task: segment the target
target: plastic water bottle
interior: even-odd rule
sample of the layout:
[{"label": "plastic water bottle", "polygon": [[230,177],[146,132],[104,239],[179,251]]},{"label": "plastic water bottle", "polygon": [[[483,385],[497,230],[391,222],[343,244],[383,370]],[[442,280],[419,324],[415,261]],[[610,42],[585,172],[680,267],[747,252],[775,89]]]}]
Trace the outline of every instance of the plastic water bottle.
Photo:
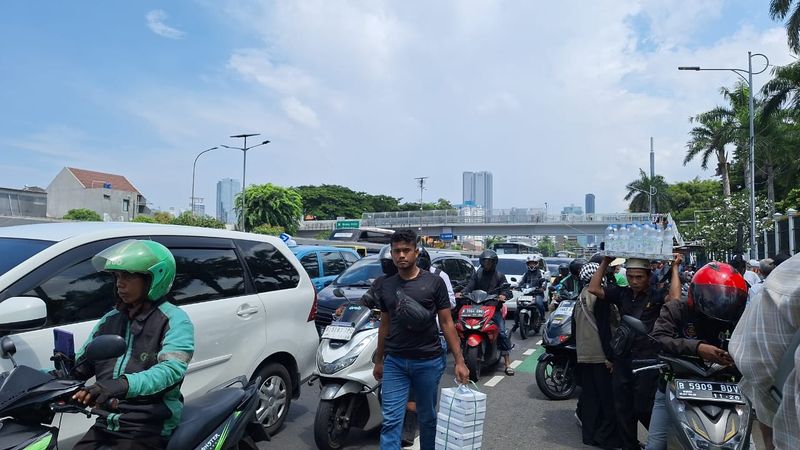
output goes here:
[{"label": "plastic water bottle", "polygon": [[663,239],[665,231],[662,227],[655,223],[654,246],[654,253],[659,254],[663,254]]},{"label": "plastic water bottle", "polygon": [[618,247],[616,250],[620,252],[629,252],[629,230],[627,225],[621,225],[618,231]]},{"label": "plastic water bottle", "polygon": [[605,251],[614,251],[615,229],[614,225],[610,225],[606,228]]},{"label": "plastic water bottle", "polygon": [[668,224],[666,229],[665,229],[662,237],[661,246],[661,254],[672,254],[673,242],[673,231],[672,224]]},{"label": "plastic water bottle", "polygon": [[629,239],[630,245],[630,251],[636,253],[641,253],[641,234],[642,230],[637,224],[633,223],[630,228],[630,235]]}]

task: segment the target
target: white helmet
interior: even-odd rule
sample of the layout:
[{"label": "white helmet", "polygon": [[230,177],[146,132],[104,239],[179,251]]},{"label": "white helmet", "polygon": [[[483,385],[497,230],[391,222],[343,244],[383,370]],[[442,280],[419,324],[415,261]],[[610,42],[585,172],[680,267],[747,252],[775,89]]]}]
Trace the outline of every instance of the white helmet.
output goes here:
[{"label": "white helmet", "polygon": [[529,255],[526,259],[526,264],[530,262],[534,262],[538,263],[541,261],[541,257],[537,255]]}]

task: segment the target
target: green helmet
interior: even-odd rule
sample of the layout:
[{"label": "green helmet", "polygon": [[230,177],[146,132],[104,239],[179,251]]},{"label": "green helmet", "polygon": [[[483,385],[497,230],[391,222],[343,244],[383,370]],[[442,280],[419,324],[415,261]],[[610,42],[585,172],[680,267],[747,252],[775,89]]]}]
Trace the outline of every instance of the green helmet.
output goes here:
[{"label": "green helmet", "polygon": [[149,274],[151,279],[150,288],[147,296],[149,300],[154,301],[159,299],[168,293],[174,280],[176,271],[176,263],[173,255],[166,247],[159,243],[148,240],[141,240],[129,239],[116,244],[104,250],[92,258],[92,263],[97,271],[121,271],[133,273]]}]

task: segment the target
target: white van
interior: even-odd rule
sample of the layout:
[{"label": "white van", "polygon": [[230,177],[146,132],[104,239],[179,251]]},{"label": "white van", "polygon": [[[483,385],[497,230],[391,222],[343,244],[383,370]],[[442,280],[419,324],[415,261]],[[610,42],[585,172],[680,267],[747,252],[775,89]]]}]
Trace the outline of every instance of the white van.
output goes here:
[{"label": "white van", "polygon": [[[95,272],[90,260],[98,252],[125,239],[148,239],[159,242],[171,250],[176,260],[176,279],[167,298],[188,313],[195,327],[195,352],[182,388],[183,396],[190,399],[236,376],[261,377],[262,402],[257,415],[271,434],[277,431],[287,416],[291,400],[299,396],[300,386],[313,373],[318,339],[314,323],[316,296],[311,280],[296,258],[280,239],[270,236],[212,229],[167,225],[124,223],[51,223],[0,228],[0,318],[4,315],[4,300],[15,297],[39,298],[47,304],[47,323],[44,328],[12,335],[17,351],[15,358],[18,363],[41,368],[52,367],[53,330],[57,328],[74,334],[76,349],[85,342],[96,320],[113,308],[115,302],[113,280],[111,274]],[[73,414],[64,414],[59,441],[68,449],[95,420]],[[0,371],[10,370],[10,361],[1,360]],[[63,419],[57,416],[53,423],[58,424]]]}]

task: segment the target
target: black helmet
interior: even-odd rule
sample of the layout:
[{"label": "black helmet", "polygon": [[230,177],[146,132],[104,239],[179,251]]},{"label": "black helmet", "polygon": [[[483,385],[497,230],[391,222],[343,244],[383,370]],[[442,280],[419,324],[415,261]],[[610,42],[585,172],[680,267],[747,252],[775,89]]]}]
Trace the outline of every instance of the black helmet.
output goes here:
[{"label": "black helmet", "polygon": [[429,252],[423,246],[419,245],[417,246],[419,253],[417,259],[417,266],[421,269],[426,271],[430,269],[431,265],[431,258]]},{"label": "black helmet", "polygon": [[380,262],[382,270],[385,276],[389,277],[398,273],[397,267],[395,265],[391,257],[391,245],[385,245],[380,250],[378,258]]},{"label": "black helmet", "polygon": [[489,272],[493,272],[496,268],[498,260],[498,257],[496,252],[492,250],[485,250],[479,255],[479,260],[481,267],[484,271]]},{"label": "black helmet", "polygon": [[600,264],[603,261],[604,257],[601,253],[598,252],[593,255],[592,256],[588,262]]},{"label": "black helmet", "polygon": [[558,271],[561,276],[566,276],[568,273],[569,275],[569,265],[568,265],[565,263],[560,263],[558,267]]},{"label": "black helmet", "polygon": [[569,270],[573,277],[579,278],[580,272],[582,268],[588,262],[583,258],[576,258],[571,261],[569,265]]}]

